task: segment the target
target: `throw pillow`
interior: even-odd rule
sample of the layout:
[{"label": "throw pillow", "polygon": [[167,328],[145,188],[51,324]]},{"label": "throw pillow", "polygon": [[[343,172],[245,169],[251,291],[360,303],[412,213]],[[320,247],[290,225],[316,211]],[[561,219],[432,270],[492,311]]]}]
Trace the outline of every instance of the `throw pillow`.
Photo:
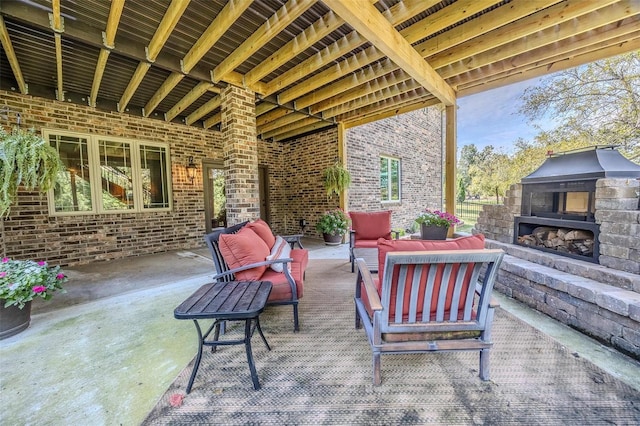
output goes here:
[{"label": "throw pillow", "polygon": [[[220,235],[219,244],[220,251],[225,261],[231,270],[236,268],[254,263],[263,262],[270,252],[265,242],[251,229],[245,226],[237,234],[224,234]],[[258,267],[238,272],[235,275],[237,280],[259,280],[266,270],[267,266],[260,266]]]},{"label": "throw pillow", "polygon": [[258,219],[253,222],[248,223],[247,227],[255,232],[259,236],[261,237],[270,250],[272,248],[275,242],[275,238],[271,229],[267,223],[261,219]]},{"label": "throw pillow", "polygon": [[[280,236],[275,236],[275,242],[271,250],[270,255],[266,257],[266,260],[274,260],[287,258],[291,258],[291,248],[289,244]],[[271,269],[277,272],[283,272],[284,268],[284,263],[276,263],[271,265],[270,264]],[[289,262],[287,265],[290,271],[291,265]]]}]

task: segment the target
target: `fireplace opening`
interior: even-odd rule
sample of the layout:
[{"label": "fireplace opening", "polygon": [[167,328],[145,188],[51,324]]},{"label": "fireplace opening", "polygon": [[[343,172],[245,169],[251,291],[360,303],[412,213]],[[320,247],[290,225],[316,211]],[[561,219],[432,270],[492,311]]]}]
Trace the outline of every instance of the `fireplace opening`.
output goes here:
[{"label": "fireplace opening", "polygon": [[560,254],[568,254],[583,257],[587,257],[586,261],[594,257],[594,248],[596,244],[596,239],[593,230],[578,229],[559,227],[542,226],[531,224],[521,224],[520,229],[520,234],[517,238],[518,244],[533,247],[547,251],[554,251]]}]

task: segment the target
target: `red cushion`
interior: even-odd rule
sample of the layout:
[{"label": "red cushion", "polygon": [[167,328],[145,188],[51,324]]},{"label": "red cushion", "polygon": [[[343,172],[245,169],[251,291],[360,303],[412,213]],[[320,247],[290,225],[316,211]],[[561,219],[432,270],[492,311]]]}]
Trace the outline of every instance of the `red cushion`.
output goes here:
[{"label": "red cushion", "polygon": [[257,219],[256,221],[248,223],[246,227],[253,230],[256,234],[260,236],[267,245],[270,250],[273,246],[276,239],[267,223],[261,219]]},{"label": "red cushion", "polygon": [[[384,277],[384,261],[388,252],[403,251],[448,250],[484,249],[484,235],[478,234],[472,236],[443,241],[431,240],[378,240],[379,260],[379,279],[376,283],[377,292],[381,296],[382,284]],[[451,307],[456,276],[459,265],[454,265],[445,300],[445,314],[448,315]],[[404,284],[398,283],[398,286],[404,285],[405,289],[403,316],[408,316],[408,304],[411,294],[409,290],[411,286],[412,268],[410,268],[407,280]],[[424,290],[429,269],[425,267],[421,274],[418,306],[424,306]],[[464,286],[462,290],[459,303],[460,307],[464,306],[468,286],[472,271],[468,269],[465,277]],[[395,313],[395,304],[397,289],[394,285],[391,290],[389,312],[391,318]],[[439,286],[434,291],[430,309],[432,319],[437,308]],[[436,273],[435,282],[440,282],[444,266],[440,265]],[[396,268],[392,276],[392,281],[397,282],[399,278],[399,268]],[[422,314],[423,310],[419,309],[418,315]]]},{"label": "red cushion", "polygon": [[[245,226],[236,234],[220,234],[219,245],[220,251],[226,263],[231,269],[259,262],[263,262],[270,253],[270,251],[265,242],[251,229]],[[266,266],[261,266],[244,271],[239,272],[235,274],[237,280],[259,280],[267,268]]]},{"label": "red cushion", "polygon": [[376,248],[377,250],[378,243],[377,239],[375,240],[357,240],[354,244],[354,248]]},{"label": "red cushion", "polygon": [[356,242],[359,240],[376,240],[379,238],[391,239],[391,210],[386,211],[370,212],[351,212],[349,213],[352,223],[352,229],[355,230],[355,236]]},{"label": "red cushion", "polygon": [[[260,279],[272,282],[273,287],[267,302],[288,301],[292,299],[291,288],[284,273],[280,272],[276,272],[268,268]],[[308,251],[305,249],[296,249],[291,251],[291,257],[293,261],[291,264],[291,275],[295,281],[298,300],[303,297],[303,283],[304,275],[308,262]]]}]

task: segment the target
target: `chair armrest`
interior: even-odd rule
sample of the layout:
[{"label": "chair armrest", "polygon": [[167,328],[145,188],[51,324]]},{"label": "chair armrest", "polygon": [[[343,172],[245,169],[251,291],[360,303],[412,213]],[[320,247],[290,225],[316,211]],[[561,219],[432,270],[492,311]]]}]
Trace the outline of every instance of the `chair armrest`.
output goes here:
[{"label": "chair armrest", "polygon": [[230,269],[224,272],[214,275],[213,278],[215,280],[222,277],[246,270],[262,266],[269,266],[273,264],[280,263],[284,263],[282,264],[293,262],[293,258],[283,258],[281,259],[277,259],[259,262],[246,265],[236,268]]},{"label": "chair armrest", "polygon": [[301,249],[305,249],[301,243],[301,239],[303,236],[303,234],[296,234],[294,235],[285,235],[281,236],[286,242],[290,244],[292,250],[293,248],[294,250],[294,245],[297,244]]},{"label": "chair armrest", "polygon": [[364,287],[370,307],[374,311],[380,311],[383,309],[378,292],[374,285],[372,277],[368,267],[365,262],[363,258],[357,258],[356,261],[359,271],[359,276],[361,276]]},{"label": "chair armrest", "polygon": [[350,249],[353,249],[355,244],[355,235],[356,231],[353,229],[351,229],[349,233],[349,245]]}]

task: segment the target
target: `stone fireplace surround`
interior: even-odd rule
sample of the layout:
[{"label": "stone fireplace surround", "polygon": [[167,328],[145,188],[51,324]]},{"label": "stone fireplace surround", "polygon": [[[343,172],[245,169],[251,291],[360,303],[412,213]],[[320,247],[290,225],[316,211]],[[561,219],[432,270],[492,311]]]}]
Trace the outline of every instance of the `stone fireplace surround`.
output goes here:
[{"label": "stone fireplace surround", "polygon": [[639,360],[640,356],[640,215],[639,204],[640,180],[624,178],[602,178],[596,182],[596,223],[600,225],[599,246],[599,264],[592,263],[513,244],[514,218],[520,215],[522,191],[521,184],[511,185],[502,205],[485,205],[472,233],[483,233],[487,239],[487,248],[501,248],[507,253],[496,283],[497,290]]}]

